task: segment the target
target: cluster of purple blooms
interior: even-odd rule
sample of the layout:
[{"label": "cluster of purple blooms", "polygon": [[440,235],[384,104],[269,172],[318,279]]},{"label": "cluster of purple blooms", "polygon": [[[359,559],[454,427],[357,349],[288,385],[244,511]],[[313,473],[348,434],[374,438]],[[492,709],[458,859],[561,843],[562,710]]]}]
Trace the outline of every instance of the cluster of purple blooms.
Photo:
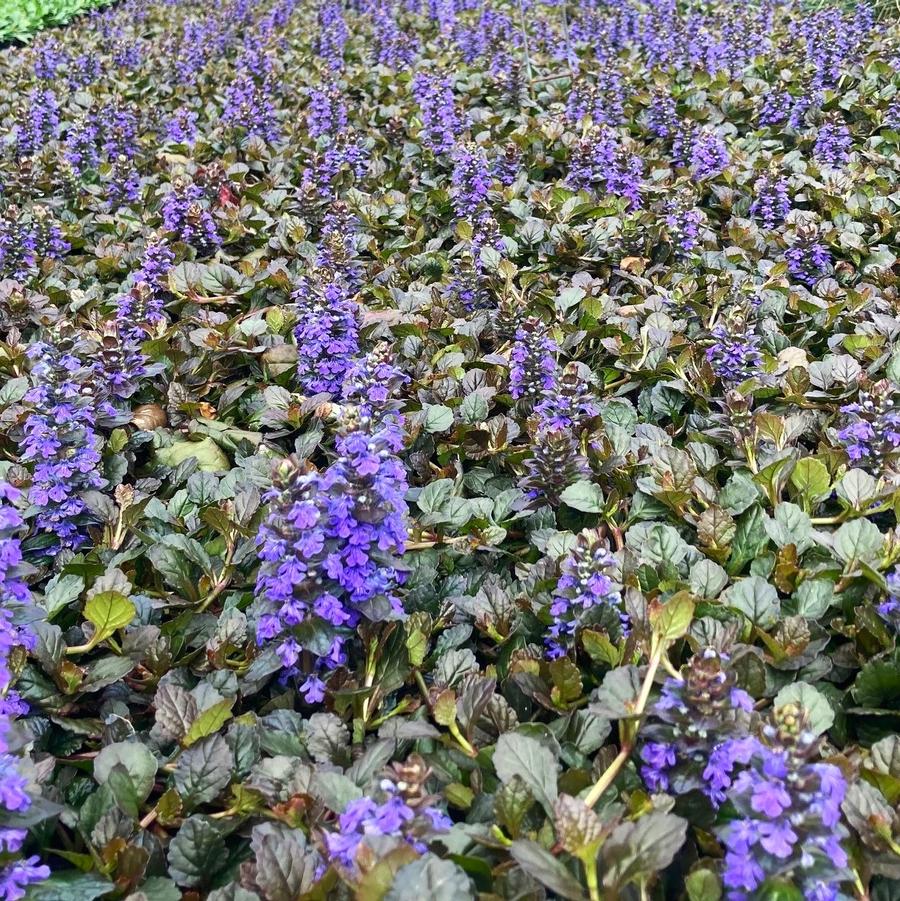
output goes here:
[{"label": "cluster of purple blooms", "polygon": [[896,405],[894,395],[889,383],[879,382],[874,385],[871,391],[861,391],[857,402],[842,406],[841,411],[847,418],[846,425],[838,431],[837,438],[844,446],[851,463],[855,465],[864,464],[879,475],[895,457],[900,444],[900,408]]},{"label": "cluster of purple blooms", "polygon": [[695,135],[691,145],[691,153],[690,166],[694,177],[698,180],[713,178],[723,172],[729,164],[730,158],[724,141],[720,135],[713,130],[702,129]]},{"label": "cluster of purple blooms", "polygon": [[[31,596],[24,578],[26,570],[19,537],[26,526],[15,504],[20,499],[20,491],[5,482],[0,482],[0,811],[5,815],[20,815],[29,810],[33,802],[27,791],[28,781],[19,770],[19,759],[13,752],[13,720],[27,711],[27,706],[12,687],[13,677],[9,662],[10,653],[17,647],[33,650],[36,639],[29,627],[15,624],[15,610],[30,603]],[[50,877],[50,870],[36,855],[22,859],[7,859],[21,851],[28,833],[24,829],[6,826],[0,828],[0,853],[4,861],[0,866],[0,897],[6,901],[18,901],[24,896],[26,887]]]},{"label": "cluster of purple blooms", "polygon": [[748,901],[766,880],[787,877],[812,901],[833,901],[840,897],[840,886],[848,877],[848,856],[842,844],[848,833],[841,821],[841,808],[847,785],[841,770],[832,764],[815,762],[821,741],[808,729],[804,712],[791,704],[775,710],[770,722],[763,726],[761,738],[745,738],[731,756],[744,767],[733,780],[727,795],[738,816],[716,830],[726,850],[723,875],[728,901]]},{"label": "cluster of purple blooms", "polygon": [[730,328],[724,324],[719,324],[711,330],[712,344],[706,349],[706,359],[716,376],[726,382],[739,383],[758,374],[763,359],[759,349],[760,337],[744,329]]},{"label": "cluster of purple blooms", "polygon": [[18,157],[28,157],[40,152],[44,145],[55,136],[60,123],[59,104],[55,92],[48,88],[35,88],[29,94],[26,106],[20,111],[16,134],[16,149]]},{"label": "cluster of purple blooms", "polygon": [[319,8],[317,50],[318,54],[332,71],[338,71],[342,69],[344,64],[343,56],[345,46],[349,38],[349,30],[343,17],[342,6],[336,2],[326,2]]},{"label": "cluster of purple blooms", "polygon": [[815,160],[833,167],[838,167],[847,162],[852,141],[849,129],[845,123],[830,120],[824,123],[818,128],[813,152]]},{"label": "cluster of purple blooms", "polygon": [[181,107],[171,116],[166,124],[164,135],[164,141],[178,144],[191,145],[196,142],[198,134],[197,124],[198,120],[198,113],[186,107]]},{"label": "cluster of purple blooms", "polygon": [[396,4],[380,4],[372,11],[375,42],[375,62],[392,70],[411,68],[415,57],[415,49],[413,39],[398,26],[396,15]]},{"label": "cluster of purple blooms", "polygon": [[451,152],[462,129],[462,124],[456,108],[452,84],[449,78],[420,71],[414,76],[411,86],[414,97],[420,109],[422,124],[421,140],[423,145],[439,157]]},{"label": "cluster of purple blooms", "polygon": [[560,574],[549,610],[551,624],[545,637],[546,654],[551,660],[569,654],[576,630],[587,616],[611,610],[617,615],[619,631],[627,635],[629,623],[627,615],[618,611],[621,600],[620,588],[608,574],[616,562],[606,543],[595,530],[585,530],[577,536],[575,546],[560,565]]},{"label": "cluster of purple blooms", "polygon": [[346,101],[342,93],[335,84],[331,84],[314,88],[310,92],[310,99],[307,111],[307,130],[310,136],[315,139],[325,135],[333,135],[346,129],[348,122],[348,110]]},{"label": "cluster of purple blooms", "polygon": [[359,358],[348,368],[342,390],[341,403],[354,405],[362,416],[371,418],[384,417],[391,412],[396,403],[392,401],[401,387],[411,381],[410,377],[394,364],[389,345],[381,343],[364,356]]},{"label": "cluster of purple blooms", "polygon": [[[385,778],[380,781],[376,797],[366,796],[350,801],[339,817],[337,830],[323,835],[329,859],[352,873],[357,873],[357,851],[370,839],[381,841],[392,839],[409,845],[420,854],[427,851],[426,841],[429,837],[448,831],[453,825],[449,817],[433,804],[436,798],[422,795],[418,779],[412,781],[403,771],[409,767],[400,767],[403,778]],[[413,762],[411,768],[422,769]]]},{"label": "cluster of purple blooms", "polygon": [[700,790],[716,808],[724,802],[731,780],[731,773],[747,731],[753,703],[749,695],[736,685],[736,675],[727,656],[709,648],[696,654],[682,670],[679,678],[668,677],[663,684],[661,695],[653,707],[648,721],[640,733],[646,740],[640,751],[642,778],[651,791],[668,792],[679,795]]},{"label": "cluster of purple blooms", "polygon": [[41,261],[61,259],[71,247],[64,239],[60,227],[44,207],[34,207],[28,216],[16,207],[10,206],[0,216],[0,277],[24,282],[34,276]]},{"label": "cluster of purple blooms", "polygon": [[530,409],[538,403],[546,391],[553,389],[556,383],[557,365],[555,357],[558,348],[543,322],[535,317],[527,317],[516,330],[515,341],[510,356],[509,392],[513,399]]},{"label": "cluster of purple blooms", "polygon": [[597,125],[584,137],[577,142],[572,152],[566,182],[576,190],[601,191],[614,196],[625,198],[631,208],[640,206],[640,193],[643,177],[643,162],[637,154],[630,153],[623,148],[621,136],[608,125]]},{"label": "cluster of purple blooms", "polygon": [[593,392],[581,377],[575,364],[569,364],[559,378],[555,373],[552,387],[544,390],[542,399],[534,408],[539,430],[554,432],[569,431],[579,432],[583,430],[589,420],[600,413]]},{"label": "cluster of purple blooms", "polygon": [[54,535],[57,547],[76,548],[86,542],[85,517],[87,510],[80,492],[102,487],[104,482],[100,472],[102,442],[97,425],[103,417],[115,417],[115,411],[109,403],[96,395],[95,386],[100,382],[96,363],[86,365],[74,351],[61,349],[60,342],[52,343],[38,342],[29,347],[28,354],[32,361],[31,376],[33,385],[23,399],[29,410],[24,422],[20,456],[22,464],[33,464],[32,481],[27,498],[38,510],[34,523],[38,529]]},{"label": "cluster of purple blooms", "polygon": [[175,258],[172,251],[162,238],[156,236],[147,241],[140,267],[132,274],[132,287],[127,293],[120,296],[117,303],[116,318],[121,334],[141,338],[147,330],[151,331],[160,323],[165,321],[164,307],[165,299],[165,280],[173,266]]},{"label": "cluster of purple blooms", "polygon": [[161,208],[164,230],[175,235],[175,240],[192,245],[200,252],[210,252],[221,243],[213,217],[207,205],[204,190],[188,178],[179,176],[174,179],[170,190],[164,197]]},{"label": "cluster of purple blooms", "polygon": [[225,93],[225,104],[222,115],[222,121],[227,127],[241,129],[251,136],[257,137],[269,143],[279,141],[280,133],[275,107],[270,96],[270,86],[267,81],[255,79],[251,73],[245,71],[238,74],[227,87]]},{"label": "cluster of purple blooms", "polygon": [[798,235],[793,244],[785,250],[785,256],[789,273],[800,282],[808,287],[813,287],[819,279],[823,277],[831,262],[831,255],[829,249],[819,241],[814,233],[804,232]]},{"label": "cluster of purple blooms", "polygon": [[452,185],[451,194],[455,216],[460,219],[476,218],[483,210],[492,181],[487,156],[482,148],[473,142],[467,142],[458,146],[454,154],[454,165],[451,181]]},{"label": "cluster of purple blooms", "polygon": [[[336,461],[323,472],[295,460],[286,460],[278,470],[273,486],[266,496],[269,512],[258,534],[260,569],[255,593],[266,611],[259,619],[256,636],[260,645],[277,639],[276,651],[288,676],[303,674],[307,677],[300,688],[308,704],[323,700],[325,685],[319,674],[345,663],[347,634],[365,617],[376,621],[403,617],[403,608],[395,591],[403,579],[395,564],[407,541],[406,470],[397,455],[404,443],[400,420],[391,416],[379,422],[348,406],[336,445]],[[300,663],[305,650],[312,656],[311,665]]]},{"label": "cluster of purple blooms", "polygon": [[697,248],[700,228],[703,221],[703,213],[694,205],[694,199],[689,192],[679,192],[676,196],[667,201],[665,221],[666,227],[670,240],[680,254],[688,254]]},{"label": "cluster of purple blooms", "polygon": [[787,180],[773,173],[764,173],[758,179],[755,185],[755,196],[750,207],[750,215],[761,222],[762,226],[767,229],[772,229],[785,220],[791,208],[791,203],[788,192]]},{"label": "cluster of purple blooms", "polygon": [[886,577],[888,597],[875,607],[880,616],[884,619],[896,630],[900,631],[900,569],[896,569]]},{"label": "cluster of purple blooms", "polygon": [[360,354],[359,335],[361,316],[358,305],[352,298],[350,289],[344,279],[327,271],[311,273],[302,279],[292,295],[298,320],[294,333],[298,350],[297,372],[301,389],[307,396],[326,392],[338,397],[349,371]]},{"label": "cluster of purple blooms", "polygon": [[311,198],[317,205],[326,203],[335,196],[335,182],[340,174],[349,171],[357,179],[361,179],[367,171],[369,159],[368,149],[353,129],[346,129],[333,135],[331,140],[312,154],[310,161],[303,169],[301,185],[298,191],[299,196]]}]

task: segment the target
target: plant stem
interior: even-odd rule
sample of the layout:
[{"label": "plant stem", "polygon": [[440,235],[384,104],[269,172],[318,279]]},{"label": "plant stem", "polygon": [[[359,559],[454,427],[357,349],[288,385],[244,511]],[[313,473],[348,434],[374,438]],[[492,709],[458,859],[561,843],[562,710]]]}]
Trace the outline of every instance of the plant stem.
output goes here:
[{"label": "plant stem", "polygon": [[[623,743],[618,755],[594,785],[585,799],[585,804],[589,807],[593,807],[614,781],[629,758],[633,748],[637,730],[635,729]],[[660,641],[654,636],[651,645],[651,656],[638,699],[635,704],[634,714],[638,717],[642,716],[651,692],[654,679],[662,658],[665,648],[664,643]]]}]

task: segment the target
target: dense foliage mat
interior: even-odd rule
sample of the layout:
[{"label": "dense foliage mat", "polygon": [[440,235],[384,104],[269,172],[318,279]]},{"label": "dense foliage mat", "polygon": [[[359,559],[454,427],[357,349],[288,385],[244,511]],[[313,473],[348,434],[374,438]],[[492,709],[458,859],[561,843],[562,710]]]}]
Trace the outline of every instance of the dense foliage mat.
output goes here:
[{"label": "dense foliage mat", "polygon": [[0,341],[0,898],[39,901],[381,899],[891,899],[900,897],[900,574],[900,368],[897,224],[900,219],[900,25],[873,26],[870,11],[762,2],[419,0],[131,0],[1,53]]},{"label": "dense foliage mat", "polygon": [[0,43],[12,40],[26,40],[34,32],[47,26],[63,24],[80,14],[108,5],[113,0],[0,0]]}]

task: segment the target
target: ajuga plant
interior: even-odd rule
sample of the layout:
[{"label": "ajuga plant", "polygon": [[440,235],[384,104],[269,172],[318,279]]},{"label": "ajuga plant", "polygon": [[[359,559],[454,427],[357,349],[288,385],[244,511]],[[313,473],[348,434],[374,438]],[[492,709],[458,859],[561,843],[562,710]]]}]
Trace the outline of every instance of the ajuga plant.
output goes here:
[{"label": "ajuga plant", "polygon": [[31,594],[25,580],[30,568],[25,564],[20,537],[27,531],[24,520],[17,506],[22,500],[21,493],[7,482],[0,482],[0,897],[14,901],[24,896],[27,886],[45,880],[50,874],[50,868],[41,862],[38,855],[22,856],[27,837],[28,814],[33,804],[29,780],[21,768],[22,759],[17,752],[26,743],[26,735],[14,721],[28,710],[28,706],[13,688],[14,679],[12,658],[17,650],[30,651],[36,647],[36,636],[27,623],[27,608],[31,601]]},{"label": "ajuga plant", "polygon": [[294,333],[298,348],[297,376],[302,391],[310,395],[320,393],[339,394],[348,372],[359,354],[360,311],[345,280],[330,270],[311,272],[301,279],[291,298],[295,306],[298,322]]},{"label": "ajuga plant", "polygon": [[509,393],[529,412],[546,392],[552,390],[556,386],[557,366],[555,356],[557,348],[545,324],[535,317],[530,317],[520,324],[516,331],[515,340],[510,356]]},{"label": "ajuga plant", "polygon": [[650,790],[682,795],[694,791],[702,792],[716,808],[725,801],[737,755],[741,755],[744,742],[749,733],[749,716],[753,703],[747,692],[737,686],[737,676],[728,656],[711,648],[695,653],[677,677],[667,677],[659,698],[652,707],[648,721],[641,729],[641,775]]},{"label": "ajuga plant", "polygon": [[802,897],[825,901],[840,898],[842,885],[848,880],[848,855],[843,843],[849,834],[841,822],[841,806],[848,785],[839,767],[819,760],[821,741],[809,727],[808,712],[793,703],[775,709],[770,719],[763,725],[760,737],[745,744],[742,763],[746,766],[735,778],[727,796],[738,815],[716,830],[726,850],[723,875],[728,898],[739,901],[783,878],[802,892]]},{"label": "ajuga plant", "polygon": [[343,408],[333,463],[320,473],[309,463],[290,458],[278,465],[273,485],[266,497],[269,511],[257,537],[261,564],[255,591],[262,610],[256,631],[259,643],[273,642],[287,676],[301,676],[301,690],[307,703],[322,701],[325,675],[348,660],[346,645],[362,618],[375,621],[397,619],[404,613],[397,591],[403,577],[396,567],[396,556],[403,553],[407,537],[405,494],[407,485],[404,467],[396,455],[403,445],[403,434],[397,420],[381,422],[350,406]]},{"label": "ajuga plant", "polygon": [[573,650],[577,629],[593,616],[610,611],[615,613],[612,632],[627,635],[629,622],[627,615],[618,610],[621,603],[620,587],[611,576],[616,563],[604,538],[592,530],[584,530],[576,538],[575,546],[560,564],[560,574],[549,610],[551,621],[545,640],[548,658],[561,657]]},{"label": "ajuga plant", "polygon": [[103,487],[104,479],[100,469],[102,442],[100,423],[105,418],[116,416],[97,376],[97,363],[88,363],[80,354],[86,349],[57,335],[53,343],[41,342],[29,346],[31,385],[24,398],[26,412],[21,424],[20,445],[20,461],[30,467],[30,485],[27,492],[28,501],[36,508],[35,525],[39,530],[53,536],[55,548],[76,548],[87,542],[87,524],[91,517],[80,492]]},{"label": "ajuga plant", "polygon": [[[452,821],[436,804],[440,797],[427,793],[426,785],[432,771],[419,755],[413,755],[404,762],[395,762],[378,782],[374,793],[349,802],[339,817],[335,830],[326,832],[325,842],[329,858],[352,875],[359,874],[359,859],[367,853],[382,855],[386,849],[406,844],[421,852],[425,850],[430,839],[450,829]],[[372,842],[378,850],[368,847]]]},{"label": "ajuga plant", "polygon": [[856,401],[842,406],[840,410],[842,426],[837,433],[837,439],[844,448],[851,464],[870,471],[874,475],[882,475],[895,462],[900,442],[900,411],[897,407],[894,387],[885,379],[861,391]]}]

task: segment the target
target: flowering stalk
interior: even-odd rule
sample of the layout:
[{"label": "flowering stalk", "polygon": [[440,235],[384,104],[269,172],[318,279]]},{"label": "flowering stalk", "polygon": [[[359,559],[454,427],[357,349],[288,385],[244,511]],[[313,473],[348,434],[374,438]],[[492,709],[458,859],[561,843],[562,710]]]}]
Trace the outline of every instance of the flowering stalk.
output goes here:
[{"label": "flowering stalk", "polygon": [[301,279],[291,298],[295,306],[298,322],[294,332],[298,350],[297,374],[301,390],[308,395],[323,393],[339,395],[347,375],[359,353],[360,309],[350,295],[349,286],[341,279],[326,270]]},{"label": "flowering stalk", "polygon": [[627,615],[618,613],[617,607],[621,602],[620,590],[607,573],[616,561],[596,530],[585,530],[577,536],[575,546],[561,564],[561,574],[554,592],[554,599],[549,609],[552,623],[545,638],[548,658],[555,659],[568,654],[570,642],[584,617],[600,609],[611,609],[619,620],[619,629],[627,634],[628,622]]},{"label": "flowering stalk", "polygon": [[[404,577],[395,565],[407,542],[406,472],[397,454],[404,444],[400,424],[392,419],[379,424],[352,408],[346,408],[336,448],[337,459],[324,473],[293,459],[282,462],[268,495],[269,511],[258,535],[260,569],[255,592],[265,611],[257,623],[258,644],[278,639],[277,652],[288,675],[307,674],[301,690],[309,704],[324,699],[324,682],[317,672],[328,671],[347,661],[345,646],[349,634],[364,617],[376,621],[403,617],[403,608],[396,591]],[[313,659],[314,673],[302,667],[300,657],[307,650]]]},{"label": "flowering stalk", "polygon": [[54,535],[58,547],[77,548],[87,540],[84,521],[87,509],[80,492],[105,485],[100,470],[102,442],[98,430],[98,420],[103,416],[114,416],[115,412],[109,404],[94,394],[96,364],[87,365],[74,353],[55,344],[39,342],[27,349],[32,362],[31,376],[33,384],[24,399],[30,410],[24,423],[20,457],[22,464],[33,463],[32,483],[27,498],[38,510],[35,521],[37,528]]},{"label": "flowering stalk", "polygon": [[870,391],[861,391],[857,402],[842,406],[839,411],[846,416],[846,425],[837,432],[837,438],[843,444],[851,464],[866,464],[877,475],[881,475],[895,458],[900,447],[900,411],[889,382],[885,380],[875,384]]},{"label": "flowering stalk", "polygon": [[739,714],[752,711],[753,701],[747,693],[736,687],[736,676],[726,657],[711,648],[695,655],[682,670],[679,678],[667,678],[651,714],[652,718],[641,732],[646,740],[641,749],[641,776],[652,791],[670,791],[678,795],[699,789],[718,807],[725,799],[725,791],[731,783],[733,760],[731,739],[746,735],[747,723]]},{"label": "flowering stalk", "polygon": [[[26,813],[33,804],[27,791],[28,781],[18,770],[18,757],[12,753],[11,741],[12,719],[28,711],[27,705],[12,688],[13,676],[8,658],[15,647],[34,648],[37,639],[28,627],[15,624],[14,609],[31,603],[31,595],[24,579],[26,572],[19,536],[24,529],[24,521],[14,505],[20,498],[19,490],[4,482],[0,482],[0,813],[5,819]],[[0,897],[6,901],[17,901],[24,896],[26,887],[50,877],[50,868],[41,864],[37,855],[22,859],[11,857],[21,851],[28,832],[19,827],[0,826],[0,855],[4,861],[0,866]]]},{"label": "flowering stalk", "polygon": [[848,856],[842,845],[848,834],[840,820],[846,782],[838,767],[815,761],[821,742],[809,729],[804,711],[792,704],[775,710],[769,723],[763,727],[761,739],[744,740],[740,761],[748,766],[735,779],[728,795],[739,816],[716,830],[726,849],[724,876],[729,901],[744,901],[768,879],[782,877],[793,880],[803,892],[803,897],[820,901],[834,901],[838,896],[840,883],[848,878]]},{"label": "flowering stalk", "polygon": [[367,836],[394,838],[406,843],[419,853],[427,851],[425,840],[435,834],[445,832],[452,827],[452,822],[446,814],[434,805],[438,798],[425,792],[425,784],[431,773],[419,755],[413,755],[404,763],[394,763],[379,783],[377,792],[349,802],[339,818],[339,831],[325,833],[324,837],[327,853],[331,861],[353,877],[358,876],[357,855],[360,846],[365,844]]}]

